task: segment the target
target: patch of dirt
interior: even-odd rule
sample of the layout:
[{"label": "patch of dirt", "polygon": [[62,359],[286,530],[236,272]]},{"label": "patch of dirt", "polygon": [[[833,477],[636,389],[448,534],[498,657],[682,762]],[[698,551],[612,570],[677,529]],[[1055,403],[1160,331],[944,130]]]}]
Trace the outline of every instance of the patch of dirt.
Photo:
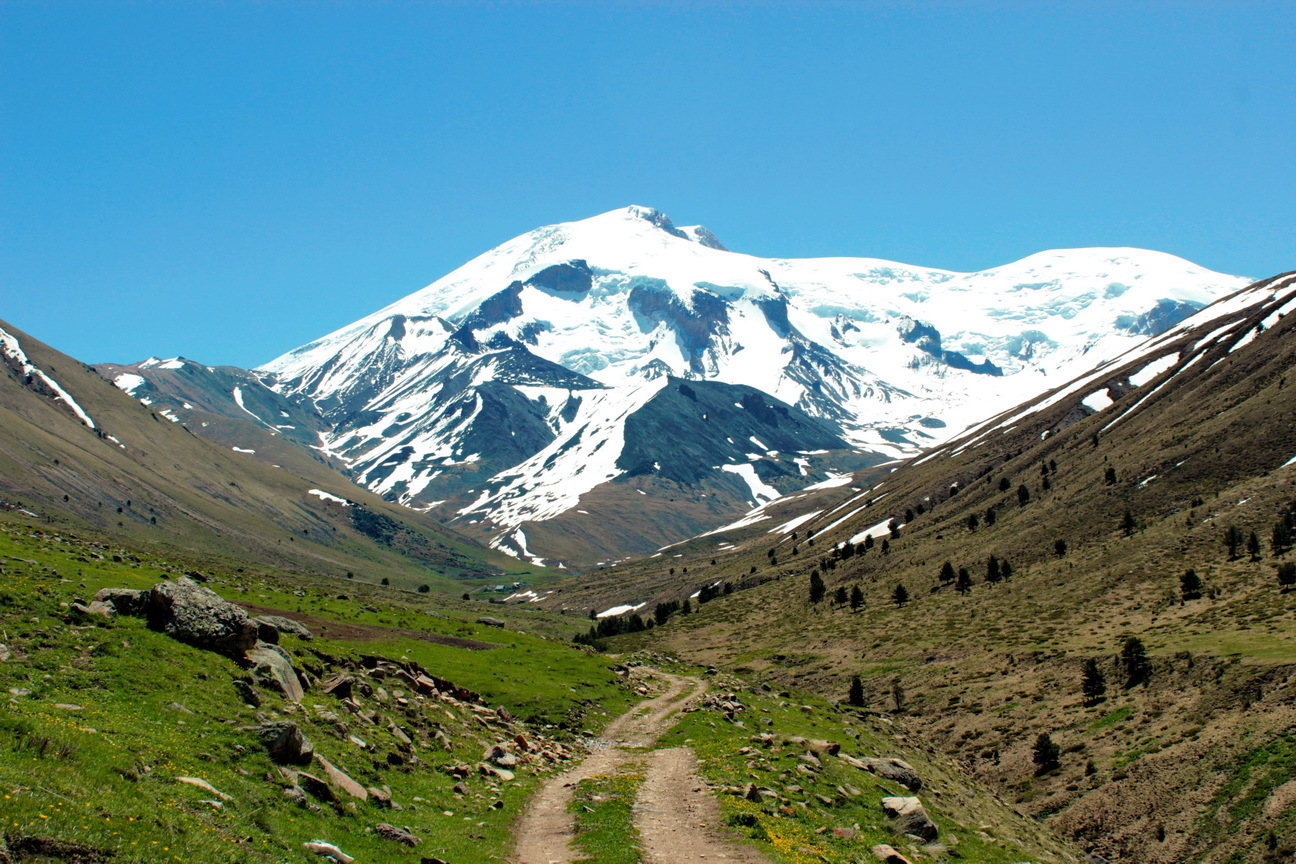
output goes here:
[{"label": "patch of dirt", "polygon": [[[621,764],[644,756],[628,748],[650,747],[660,735],[674,724],[677,713],[704,694],[707,685],[697,680],[661,673],[650,673],[668,685],[664,693],[642,703],[612,722],[592,745],[590,755],[575,768],[549,779],[536,793],[514,827],[515,846],[511,864],[573,864],[579,855],[571,846],[574,833],[574,817],[568,810],[574,788],[584,779],[613,772]],[[718,807],[696,774],[696,756],[687,748],[672,748],[650,754],[649,770],[634,807],[634,821],[643,838],[645,864],[690,864],[694,862],[732,861],[738,864],[768,864],[767,860],[753,852],[726,841],[719,832],[705,826],[718,822]]]},{"label": "patch of dirt", "polygon": [[388,638],[395,636],[420,640],[447,646],[479,651],[499,648],[497,644],[406,629],[348,622],[338,622],[299,612],[272,608],[246,603],[236,603],[254,616],[269,615],[281,616],[305,624],[316,636],[342,641],[360,642]]},{"label": "patch of dirt", "polygon": [[115,856],[113,852],[70,842],[27,835],[6,835],[10,857],[15,864],[32,858],[43,859],[56,859],[73,864],[97,864],[108,861]]}]

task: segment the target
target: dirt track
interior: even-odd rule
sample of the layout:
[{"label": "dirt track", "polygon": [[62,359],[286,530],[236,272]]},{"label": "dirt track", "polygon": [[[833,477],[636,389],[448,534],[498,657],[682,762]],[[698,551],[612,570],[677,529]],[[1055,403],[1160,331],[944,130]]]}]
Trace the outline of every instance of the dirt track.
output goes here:
[{"label": "dirt track", "polygon": [[578,854],[571,848],[575,823],[568,809],[574,787],[583,779],[612,772],[627,760],[647,758],[647,774],[633,809],[635,824],[641,835],[644,864],[685,864],[720,861],[741,864],[769,864],[752,850],[732,844],[713,828],[719,817],[716,802],[706,791],[696,772],[697,761],[692,749],[680,747],[642,753],[629,748],[650,748],[659,736],[673,725],[676,713],[705,692],[706,686],[698,680],[660,673],[650,673],[668,686],[665,692],[645,702],[613,721],[591,748],[590,754],[580,765],[547,781],[533,798],[515,826],[514,864],[573,864]]}]

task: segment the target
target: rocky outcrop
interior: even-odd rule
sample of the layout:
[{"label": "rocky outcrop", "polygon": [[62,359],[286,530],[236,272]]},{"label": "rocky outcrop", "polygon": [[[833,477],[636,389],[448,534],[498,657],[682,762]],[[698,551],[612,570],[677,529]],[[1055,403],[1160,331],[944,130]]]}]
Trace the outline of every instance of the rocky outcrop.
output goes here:
[{"label": "rocky outcrop", "polygon": [[148,604],[150,591],[146,589],[141,590],[122,588],[106,587],[101,589],[96,593],[90,606],[91,610],[96,610],[95,603],[100,603],[111,609],[110,614],[139,616],[144,614]]},{"label": "rocky outcrop", "polygon": [[935,841],[939,834],[939,828],[926,812],[919,799],[915,797],[889,797],[881,799],[881,807],[886,816],[891,819],[894,827],[898,833],[911,834],[929,842]]},{"label": "rocky outcrop", "polygon": [[257,626],[242,608],[225,600],[211,590],[201,586],[187,576],[173,581],[160,583],[150,590],[145,612],[149,626],[194,646],[239,658],[257,644]]},{"label": "rocky outcrop", "polygon": [[277,643],[279,634],[289,634],[307,641],[313,639],[313,633],[303,624],[287,617],[274,615],[263,615],[254,619],[261,630],[259,637],[262,641]]},{"label": "rocky outcrop", "polygon": [[245,657],[255,681],[279,692],[289,701],[298,702],[304,694],[304,689],[290,656],[279,646],[257,641],[254,647],[247,651]]}]

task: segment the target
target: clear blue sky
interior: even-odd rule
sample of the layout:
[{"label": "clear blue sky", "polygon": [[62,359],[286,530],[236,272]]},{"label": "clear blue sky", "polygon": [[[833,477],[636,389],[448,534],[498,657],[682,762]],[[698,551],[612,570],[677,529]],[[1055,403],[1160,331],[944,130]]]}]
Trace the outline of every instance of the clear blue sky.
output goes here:
[{"label": "clear blue sky", "polygon": [[633,203],[659,207],[681,224],[705,223],[732,249],[767,256],[862,255],[959,270],[988,268],[1046,248],[1124,244],[1168,251],[1224,272],[1262,277],[1296,266],[1296,3],[1280,2],[639,3],[7,3],[0,0],[0,317],[88,363],[180,354],[211,364],[257,365],[404,296],[499,242],[543,224],[581,218]]}]

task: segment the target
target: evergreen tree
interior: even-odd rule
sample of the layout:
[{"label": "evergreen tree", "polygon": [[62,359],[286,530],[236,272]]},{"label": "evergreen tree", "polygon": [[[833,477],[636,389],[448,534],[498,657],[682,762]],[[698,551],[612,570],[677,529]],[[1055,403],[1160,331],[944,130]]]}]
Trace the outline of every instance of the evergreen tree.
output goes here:
[{"label": "evergreen tree", "polygon": [[1003,581],[1010,581],[1013,574],[1013,570],[1011,564],[1007,560],[1003,560],[1000,566],[1000,570]]},{"label": "evergreen tree", "polygon": [[1229,560],[1236,560],[1238,557],[1238,551],[1242,544],[1243,538],[1241,531],[1235,525],[1229,525],[1224,532],[1224,542],[1228,550]]},{"label": "evergreen tree", "polygon": [[834,602],[838,605],[846,605],[849,598],[848,592],[845,586],[839,586],[836,590],[834,596]]},{"label": "evergreen tree", "polygon": [[421,593],[426,594],[430,592],[430,585],[423,584],[418,587],[418,592]]},{"label": "evergreen tree", "polygon": [[1017,494],[1020,505],[1025,506],[1030,500],[1030,493],[1027,487],[1023,484],[1018,487]]},{"label": "evergreen tree", "polygon": [[855,674],[852,678],[849,688],[847,703],[852,706],[861,708],[864,704],[864,693],[862,683],[859,676]]},{"label": "evergreen tree", "polygon": [[984,521],[987,527],[992,526],[995,524],[997,516],[995,509],[991,507],[985,511]]},{"label": "evergreen tree", "polygon": [[942,565],[939,575],[940,583],[950,583],[954,581],[956,577],[956,572],[951,562],[947,561]]},{"label": "evergreen tree", "polygon": [[959,568],[956,584],[956,590],[961,594],[967,594],[970,590],[972,586],[972,582],[970,574],[966,567]]},{"label": "evergreen tree", "polygon": [[1131,511],[1127,509],[1124,514],[1122,522],[1122,530],[1125,536],[1132,536],[1135,531],[1136,523]]},{"label": "evergreen tree", "polygon": [[871,534],[867,534],[864,539],[864,546],[865,550],[874,548],[874,540]]},{"label": "evergreen tree", "polygon": [[1195,600],[1202,598],[1202,584],[1200,579],[1193,569],[1189,569],[1180,577],[1181,589],[1181,596],[1183,601]]},{"label": "evergreen tree", "polygon": [[1277,577],[1279,586],[1285,590],[1296,586],[1296,563],[1290,562],[1285,562],[1277,566]]},{"label": "evergreen tree", "polygon": [[686,598],[682,604],[681,610],[681,614],[686,616],[691,614],[692,610],[691,604],[690,600]]},{"label": "evergreen tree", "polygon": [[1081,683],[1085,704],[1090,705],[1096,704],[1103,698],[1106,688],[1105,678],[1098,666],[1097,661],[1093,659],[1086,659],[1083,666]]},{"label": "evergreen tree", "polygon": [[888,539],[883,539],[881,546],[881,553],[884,555],[889,555],[890,551],[890,543]]},{"label": "evergreen tree", "polygon": [[858,585],[854,585],[851,590],[849,602],[852,610],[857,611],[863,606],[864,600],[864,596],[862,591]]},{"label": "evergreen tree", "polygon": [[1010,481],[1007,477],[1003,477],[999,482],[998,488],[1002,492],[1007,492],[1011,487]]},{"label": "evergreen tree", "polygon": [[1105,480],[1107,485],[1115,485],[1117,482],[1117,474],[1114,467],[1108,467],[1105,472]]},{"label": "evergreen tree", "polygon": [[1127,638],[1123,646],[1121,656],[1123,667],[1126,673],[1126,687],[1131,688],[1149,679],[1151,674],[1151,664],[1147,656],[1145,646],[1138,638],[1132,636]]},{"label": "evergreen tree", "polygon": [[1055,552],[1058,557],[1064,557],[1067,552],[1067,542],[1063,539],[1059,539],[1055,541]]},{"label": "evergreen tree", "polygon": [[901,535],[900,530],[900,524],[897,519],[892,519],[888,524],[888,528],[890,535],[890,539],[899,539]]},{"label": "evergreen tree", "polygon": [[1060,768],[1060,748],[1055,744],[1047,733],[1040,733],[1033,747],[1033,760],[1036,767],[1036,776],[1045,774]]},{"label": "evergreen tree", "polygon": [[892,595],[893,601],[897,607],[902,607],[909,601],[909,594],[903,583],[898,583],[895,588]]},{"label": "evergreen tree", "polygon": [[987,583],[994,584],[1000,582],[1002,577],[1001,575],[1000,562],[993,554],[988,558],[987,565],[987,572],[986,579]]},{"label": "evergreen tree", "polygon": [[975,513],[971,513],[967,519],[967,524],[969,531],[975,532],[979,526],[979,516]]},{"label": "evergreen tree", "polygon": [[1293,533],[1291,528],[1286,523],[1286,519],[1276,523],[1273,527],[1271,537],[1271,545],[1272,553],[1275,557],[1283,554],[1290,549],[1293,544]]},{"label": "evergreen tree", "polygon": [[812,604],[817,604],[822,600],[826,590],[825,585],[818,571],[816,570],[811,572],[809,583],[809,599]]},{"label": "evergreen tree", "polygon": [[1259,562],[1261,554],[1261,546],[1259,538],[1255,531],[1251,531],[1248,537],[1246,547],[1252,562]]}]

